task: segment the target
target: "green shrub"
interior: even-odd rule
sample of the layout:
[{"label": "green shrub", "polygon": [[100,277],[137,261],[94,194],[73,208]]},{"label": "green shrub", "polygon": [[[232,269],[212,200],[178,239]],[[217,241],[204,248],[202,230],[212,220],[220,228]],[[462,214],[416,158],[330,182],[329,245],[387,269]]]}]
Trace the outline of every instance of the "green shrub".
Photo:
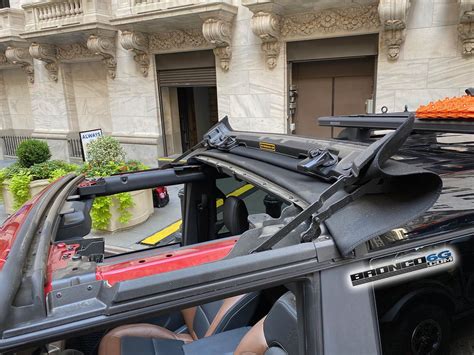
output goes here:
[{"label": "green shrub", "polygon": [[[111,215],[110,208],[112,207],[112,203],[117,204],[117,208],[120,213],[119,221],[125,225],[131,218],[131,214],[129,211],[134,205],[133,199],[130,193],[120,193],[112,196],[102,197],[95,198],[91,211],[91,215],[93,222],[93,228],[98,229],[104,229],[108,226]],[[106,177],[115,174],[135,171],[147,169],[147,166],[137,161],[119,162],[110,161],[100,166],[94,165],[90,162],[83,164],[80,172],[91,178]]]},{"label": "green shrub", "polygon": [[11,177],[9,185],[9,188],[14,198],[14,208],[17,209],[23,205],[30,198],[30,194],[29,185],[32,179],[30,172],[25,168]]},{"label": "green shrub", "polygon": [[[90,178],[105,177],[115,174],[130,172],[147,169],[147,166],[138,161],[131,161],[125,162],[125,153],[119,142],[114,137],[103,136],[94,141],[90,142],[87,147],[88,151],[88,162],[82,166],[81,171],[85,176]],[[106,229],[109,223],[111,216],[110,209],[114,203],[120,213],[119,222],[126,225],[132,216],[130,210],[134,205],[133,199],[130,193],[120,193],[112,196],[100,197],[95,198],[92,208],[91,215],[94,229]]]},{"label": "green shrub", "polygon": [[7,167],[0,170],[0,183],[2,183],[7,180],[9,180],[16,174],[25,169],[18,164],[17,162]]},{"label": "green shrub", "polygon": [[120,163],[125,161],[125,153],[123,148],[120,144],[117,139],[109,136],[103,136],[87,144],[88,160],[92,167],[102,167],[112,162],[115,163]]},{"label": "green shrub", "polygon": [[46,142],[34,139],[29,139],[20,143],[16,151],[16,154],[18,158],[18,162],[21,167],[28,168],[35,164],[43,163],[49,159],[51,155],[48,144]]},{"label": "green shrub", "polygon": [[125,193],[120,193],[115,195],[116,200],[118,203],[118,209],[120,213],[119,222],[124,224],[128,223],[128,222],[132,216],[132,215],[129,211],[134,205],[133,199],[130,193],[129,193],[123,192]]},{"label": "green shrub", "polygon": [[108,225],[110,219],[112,215],[110,209],[112,202],[112,198],[109,196],[99,197],[95,198],[91,209],[92,227],[95,229],[105,229]]},{"label": "green shrub", "polygon": [[148,169],[148,167],[140,162],[131,160],[126,162],[114,162],[112,161],[100,166],[97,166],[90,163],[85,163],[81,168],[80,172],[91,178],[96,177],[104,177],[109,176],[115,174],[138,171]]},{"label": "green shrub", "polygon": [[130,193],[124,192],[111,196],[107,196],[99,197],[95,198],[92,207],[91,211],[92,223],[93,228],[98,229],[106,229],[109,223],[110,219],[112,215],[110,211],[112,204],[117,204],[118,211],[120,212],[119,221],[120,223],[125,224],[129,222],[132,216],[129,211],[134,205],[133,199]]},{"label": "green shrub", "polygon": [[48,179],[50,183],[68,174],[69,172],[61,168],[60,168],[52,171]]},{"label": "green shrub", "polygon": [[34,180],[47,179],[51,182],[71,172],[75,171],[80,167],[63,161],[53,160],[55,161],[48,161],[36,164],[28,168],[23,168],[19,163],[15,163],[7,167],[0,170],[0,184],[3,184],[3,182],[8,181],[8,187],[13,196],[14,203],[13,208],[16,209],[20,207],[30,198],[29,183]]},{"label": "green shrub", "polygon": [[[51,179],[55,180],[57,178],[65,175],[68,173],[76,171],[78,168],[78,166],[63,161],[57,160],[47,161],[42,163],[33,165],[29,168],[33,180],[47,179]],[[64,174],[59,176],[57,171],[62,171]]]}]

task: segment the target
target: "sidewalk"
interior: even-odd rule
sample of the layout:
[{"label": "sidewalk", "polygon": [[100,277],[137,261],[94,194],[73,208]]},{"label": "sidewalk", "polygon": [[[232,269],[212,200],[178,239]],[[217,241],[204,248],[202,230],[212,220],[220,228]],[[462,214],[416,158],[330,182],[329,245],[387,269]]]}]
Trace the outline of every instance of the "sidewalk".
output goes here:
[{"label": "sidewalk", "polygon": [[7,167],[17,161],[15,160],[0,160],[0,169]]},{"label": "sidewalk", "polygon": [[163,229],[169,225],[181,219],[181,207],[178,195],[179,190],[184,186],[180,185],[167,187],[170,198],[169,204],[162,208],[155,208],[153,213],[146,222],[126,230],[111,233],[92,230],[89,236],[92,237],[100,237],[104,238],[107,250],[111,252],[120,252],[122,253],[127,251],[145,249],[151,247],[139,243],[146,238]]}]

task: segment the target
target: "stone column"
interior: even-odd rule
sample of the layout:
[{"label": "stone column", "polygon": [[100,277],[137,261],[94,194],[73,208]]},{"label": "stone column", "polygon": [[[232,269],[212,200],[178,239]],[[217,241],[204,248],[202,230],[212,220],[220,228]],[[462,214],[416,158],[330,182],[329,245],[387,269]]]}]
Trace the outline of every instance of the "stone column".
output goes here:
[{"label": "stone column", "polygon": [[459,0],[460,12],[460,22],[458,28],[459,36],[462,43],[463,55],[474,55],[474,0]]},{"label": "stone column", "polygon": [[107,69],[108,75],[111,79],[115,78],[117,66],[116,58],[116,40],[114,36],[96,35],[90,35],[87,41],[87,48],[93,53],[102,57],[102,61]]},{"label": "stone column", "polygon": [[277,64],[277,59],[279,55],[281,46],[280,37],[280,16],[275,13],[263,11],[259,11],[253,15],[251,25],[253,33],[259,37],[262,41],[261,49],[265,54],[266,63],[269,69],[274,69]]},{"label": "stone column", "polygon": [[411,5],[410,14],[406,19],[405,40],[400,49],[397,60],[391,60],[392,56],[386,42],[381,38],[378,55],[375,112],[380,113],[382,106],[386,106],[389,112],[399,112],[404,110],[405,104],[411,111],[434,100],[463,95],[465,89],[474,83],[474,56],[462,54],[458,30],[459,24],[459,3],[432,1],[425,2],[413,1]]},{"label": "stone column", "polygon": [[51,80],[58,82],[58,71],[59,61],[57,57],[57,50],[55,46],[50,44],[45,44],[31,43],[29,50],[30,55],[34,58],[44,62],[45,63],[45,67],[49,74]]},{"label": "stone column", "polygon": [[163,155],[163,149],[158,101],[157,80],[154,62],[148,55],[148,42],[145,37],[137,33],[125,31],[117,37],[116,53],[117,69],[115,79],[107,78],[107,84],[109,96],[109,103],[112,125],[112,135],[118,138],[126,149],[128,158],[139,160],[150,166],[156,166],[158,157]]},{"label": "stone column", "polygon": [[218,18],[211,17],[204,21],[202,29],[204,37],[208,42],[215,46],[213,50],[216,57],[216,61],[218,61],[222,70],[225,72],[229,70],[231,57],[232,57],[231,43],[232,31],[232,17]]},{"label": "stone column", "polygon": [[7,93],[4,80],[4,75],[3,77],[4,69],[0,73],[0,126],[0,130],[9,130],[13,128],[12,123],[10,112]]},{"label": "stone column", "polygon": [[[286,98],[286,46],[281,44],[278,52],[275,42],[277,31],[271,31],[272,26],[257,26],[255,21],[252,29],[252,20],[253,14],[248,8],[241,6],[234,20],[231,44],[232,50],[232,58],[230,67],[228,71],[216,70],[219,118],[228,115],[232,126],[236,129],[269,132],[285,133],[287,129]],[[262,49],[262,41],[268,40],[269,46]]]},{"label": "stone column", "polygon": [[50,44],[34,43],[30,45],[28,52],[33,59],[32,66],[34,70],[35,80],[34,84],[29,87],[32,110],[31,114],[34,124],[34,128],[32,135],[34,138],[46,140],[55,159],[69,160],[69,150],[67,136],[71,132],[70,115],[66,99],[66,95],[64,89],[64,77],[60,72],[60,63],[56,46]]},{"label": "stone column", "polygon": [[123,48],[130,51],[134,52],[134,60],[139,66],[141,72],[144,77],[148,76],[149,69],[150,65],[149,44],[148,35],[140,32],[122,31],[120,38],[120,42]]},{"label": "stone column", "polygon": [[406,30],[406,25],[408,10],[410,6],[410,0],[380,0],[379,7],[379,14],[382,26],[382,37],[388,49],[387,53],[389,61],[398,59],[400,51],[400,48],[405,39]]},{"label": "stone column", "polygon": [[5,54],[6,58],[9,63],[20,66],[23,71],[27,74],[28,80],[30,83],[34,83],[34,78],[35,80],[34,73],[33,60],[30,55],[27,47],[16,47],[10,46],[6,48]]}]

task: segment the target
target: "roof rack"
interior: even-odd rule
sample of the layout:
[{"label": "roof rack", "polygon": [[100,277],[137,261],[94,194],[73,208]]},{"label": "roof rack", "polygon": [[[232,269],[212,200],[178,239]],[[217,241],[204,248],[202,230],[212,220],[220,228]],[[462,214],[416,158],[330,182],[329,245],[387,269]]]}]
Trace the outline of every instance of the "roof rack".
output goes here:
[{"label": "roof rack", "polygon": [[[410,112],[399,112],[397,113],[371,114],[323,117],[319,118],[319,125],[322,126],[367,129],[367,130],[376,129],[396,129],[407,119]],[[423,131],[456,133],[474,133],[474,122],[460,119],[451,120],[447,119],[445,120],[438,118],[435,120],[421,120],[417,118],[414,124],[413,130],[418,132]]]},{"label": "roof rack", "polygon": [[[415,114],[416,118],[413,127],[413,131],[427,131],[457,133],[474,133],[474,88],[468,88],[465,90],[466,94],[460,97],[447,98],[431,102],[427,105],[423,105],[418,108]],[[386,106],[381,114],[369,114],[326,117],[319,118],[319,125],[323,126],[353,128],[357,128],[361,131],[369,131],[373,129],[395,129],[405,122],[410,114],[407,110],[403,112],[387,113]]]}]

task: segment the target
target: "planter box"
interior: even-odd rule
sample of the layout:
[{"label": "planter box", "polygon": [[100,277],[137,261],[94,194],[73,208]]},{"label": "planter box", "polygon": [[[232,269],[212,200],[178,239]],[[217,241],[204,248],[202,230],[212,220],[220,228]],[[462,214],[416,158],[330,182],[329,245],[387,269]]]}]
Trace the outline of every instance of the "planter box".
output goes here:
[{"label": "planter box", "polygon": [[[9,182],[5,181],[2,187],[2,191],[4,203],[5,212],[9,215],[15,213],[14,204],[14,198],[12,194],[9,189]],[[36,180],[30,183],[30,196],[31,198],[39,194],[44,188],[51,183],[46,179]]]},{"label": "planter box", "polygon": [[112,196],[112,205],[110,209],[112,216],[109,222],[109,225],[103,230],[107,231],[112,232],[132,227],[146,221],[149,217],[154,211],[153,203],[152,190],[146,189],[148,190],[142,190],[129,192],[131,193],[134,204],[133,207],[129,210],[131,217],[129,221],[124,224],[119,222],[120,213],[117,206],[119,205],[119,201]]}]

